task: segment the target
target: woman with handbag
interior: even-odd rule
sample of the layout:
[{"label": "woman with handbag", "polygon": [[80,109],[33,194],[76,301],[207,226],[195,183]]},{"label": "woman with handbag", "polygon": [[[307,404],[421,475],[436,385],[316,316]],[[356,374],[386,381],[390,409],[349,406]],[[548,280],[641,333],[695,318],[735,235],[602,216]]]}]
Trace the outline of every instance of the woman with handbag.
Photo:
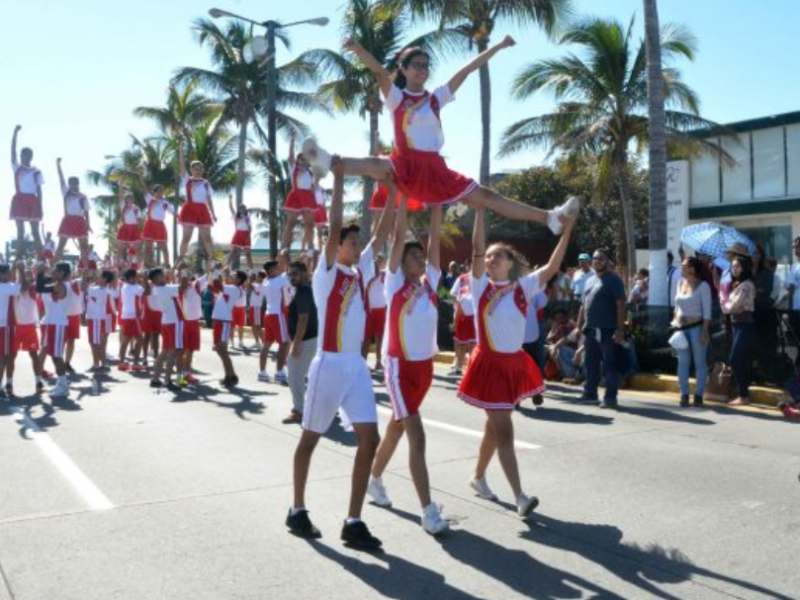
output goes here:
[{"label": "woman with handbag", "polygon": [[734,259],[731,266],[732,285],[730,294],[724,308],[731,316],[733,338],[729,360],[737,384],[739,396],[727,404],[736,406],[749,404],[749,389],[753,356],[753,350],[756,344],[756,332],[754,320],[754,315],[756,290],[753,280],[751,261],[747,258],[741,256]]},{"label": "woman with handbag", "polygon": [[678,375],[681,395],[680,406],[689,406],[689,376],[692,362],[694,362],[697,382],[694,397],[694,406],[702,406],[707,379],[707,351],[710,338],[709,332],[712,310],[711,289],[707,282],[701,280],[703,266],[697,257],[686,257],[681,266],[682,274],[675,300],[675,315],[674,324],[678,330],[684,334],[688,343],[684,347],[676,348],[678,360]]}]

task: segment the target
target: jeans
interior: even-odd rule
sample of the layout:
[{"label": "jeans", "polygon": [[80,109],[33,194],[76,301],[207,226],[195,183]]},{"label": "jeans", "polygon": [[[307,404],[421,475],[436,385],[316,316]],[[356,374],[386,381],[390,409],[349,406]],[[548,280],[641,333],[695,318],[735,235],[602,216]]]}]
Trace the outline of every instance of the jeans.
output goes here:
[{"label": "jeans", "polygon": [[689,379],[692,362],[694,362],[697,382],[695,395],[702,397],[706,386],[707,378],[707,354],[708,346],[701,345],[700,340],[703,330],[703,326],[697,326],[683,331],[689,341],[689,347],[684,350],[677,351],[678,365],[678,375],[681,395],[686,396],[690,395]]},{"label": "jeans", "polygon": [[753,350],[756,345],[756,328],[754,323],[736,323],[732,325],[733,339],[729,360],[739,391],[739,397],[744,398],[749,397],[749,386],[751,382],[753,357],[754,353]]},{"label": "jeans", "polygon": [[[603,368],[605,372],[605,393],[604,400],[608,403],[616,403],[619,385],[619,374],[615,356],[615,344],[613,340],[614,329],[585,329],[585,368],[584,397],[592,399],[598,399],[598,389]],[[600,340],[597,339],[597,331],[600,331]]]},{"label": "jeans", "polygon": [[576,348],[568,345],[563,345],[558,349],[557,358],[558,365],[562,376],[569,379],[574,379],[578,373],[578,367],[574,364],[574,359],[576,352]]},{"label": "jeans", "polygon": [[307,340],[303,341],[302,351],[299,358],[294,358],[291,354],[287,357],[288,383],[292,396],[293,407],[292,412],[299,414],[303,413],[306,388],[306,382],[311,363],[317,351],[317,338]]}]

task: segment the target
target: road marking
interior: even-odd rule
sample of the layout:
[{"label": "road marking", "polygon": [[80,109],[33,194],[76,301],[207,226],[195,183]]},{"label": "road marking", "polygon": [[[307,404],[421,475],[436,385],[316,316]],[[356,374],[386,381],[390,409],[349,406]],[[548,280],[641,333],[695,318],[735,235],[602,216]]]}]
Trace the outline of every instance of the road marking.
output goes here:
[{"label": "road marking", "polygon": [[[483,436],[483,431],[474,430],[457,426],[447,423],[430,419],[426,417],[423,420],[425,427],[430,427],[481,439]],[[518,440],[515,440],[515,445],[518,449],[529,450],[533,450],[540,449],[542,446]],[[378,406],[378,411],[389,416],[393,414],[392,410],[383,406]]]},{"label": "road marking", "polygon": [[52,439],[48,434],[41,430],[37,424],[19,407],[13,406],[9,409],[14,415],[15,421],[29,432],[29,439],[35,442],[44,454],[87,504],[91,510],[106,510],[113,509],[114,505],[96,485],[90,480],[70,458]]}]

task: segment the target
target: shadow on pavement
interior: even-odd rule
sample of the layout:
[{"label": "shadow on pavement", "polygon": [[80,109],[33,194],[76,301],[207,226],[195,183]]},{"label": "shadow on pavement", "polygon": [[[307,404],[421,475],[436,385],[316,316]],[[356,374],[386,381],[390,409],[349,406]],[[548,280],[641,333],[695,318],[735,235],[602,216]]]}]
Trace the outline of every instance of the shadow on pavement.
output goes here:
[{"label": "shadow on pavement", "polygon": [[551,404],[545,403],[541,409],[536,409],[520,406],[517,411],[522,415],[529,418],[533,418],[537,420],[556,423],[575,424],[612,425],[614,421],[613,417],[609,416],[573,411],[556,408]]},{"label": "shadow on pavement", "polygon": [[[188,387],[175,393],[171,401],[175,403],[182,403],[196,401],[205,402],[232,411],[240,420],[247,420],[247,415],[262,415],[266,406],[262,403],[253,401],[256,396],[277,395],[273,392],[260,391],[256,393],[240,388],[227,389],[223,390],[201,384],[197,386]],[[226,402],[214,398],[222,394],[237,397],[240,401]]]}]

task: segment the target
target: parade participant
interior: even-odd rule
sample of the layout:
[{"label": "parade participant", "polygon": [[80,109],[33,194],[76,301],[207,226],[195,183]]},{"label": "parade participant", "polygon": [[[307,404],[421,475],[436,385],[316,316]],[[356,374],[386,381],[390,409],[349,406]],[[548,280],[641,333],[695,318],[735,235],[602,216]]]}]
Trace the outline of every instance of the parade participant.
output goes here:
[{"label": "parade participant", "polygon": [[235,232],[231,242],[231,251],[227,260],[227,265],[236,264],[240,258],[240,254],[244,253],[249,270],[253,270],[253,265],[251,253],[251,236],[252,226],[247,207],[243,204],[235,208],[233,204],[233,197],[229,195],[229,208],[235,223]]},{"label": "parade participant", "polygon": [[[139,363],[142,343],[143,293],[145,289],[137,282],[138,274],[135,269],[127,269],[123,275],[123,281],[120,293],[121,300],[120,321],[120,342],[118,370],[123,371],[132,370],[137,371],[143,369]],[[132,346],[134,360],[133,365],[127,364],[128,348]]]},{"label": "parade participant", "polygon": [[200,322],[203,317],[202,296],[208,285],[208,275],[199,269],[194,278],[191,277],[190,272],[185,263],[178,266],[181,285],[187,285],[182,295],[182,305],[185,319],[184,324],[184,340],[182,357],[178,358],[179,376],[176,383],[180,386],[198,383],[198,379],[192,374],[193,358],[195,353],[200,351],[201,345],[201,337]]},{"label": "parade participant", "polygon": [[143,342],[142,343],[142,354],[143,366],[147,367],[148,361],[148,356],[152,355],[154,359],[158,357],[160,353],[161,326],[162,314],[159,302],[154,294],[154,288],[148,274],[143,283],[144,293],[142,297],[143,316],[142,321]]},{"label": "parade participant", "polygon": [[[317,236],[317,249],[321,250],[323,247],[323,240],[328,224],[328,219],[326,207],[326,193],[319,183],[319,179],[315,177],[314,191],[317,208],[314,212],[314,224]],[[313,249],[313,243],[312,243],[309,249]]]},{"label": "parade participant", "polygon": [[360,246],[358,225],[343,226],[344,165],[340,157],[334,157],[332,164],[334,175],[334,189],[330,213],[330,234],[312,279],[313,293],[318,312],[319,329],[318,350],[309,371],[308,388],[302,420],[303,431],[294,455],[294,500],[285,522],[292,533],[305,538],[318,538],[321,534],[308,517],[305,494],[312,456],[320,438],[328,429],[339,410],[353,427],[358,447],[353,468],[349,509],[341,533],[341,539],[348,545],[363,549],[375,549],[381,546],[381,541],[373,536],[361,517],[371,467],[379,439],[376,404],[370,373],[360,353],[363,341],[366,315],[364,282],[371,280],[374,275],[373,247],[382,247],[388,234],[388,218],[394,215],[394,206],[389,203],[385,209],[376,235],[362,252]]},{"label": "parade participant", "polygon": [[215,295],[214,307],[212,312],[214,349],[220,358],[224,369],[224,377],[221,382],[224,387],[231,388],[235,387],[239,381],[234,369],[228,348],[231,337],[234,307],[239,300],[244,296],[244,286],[247,280],[246,272],[238,271],[231,273],[227,268],[222,272],[226,280],[216,279],[211,283],[211,288]]},{"label": "parade participant", "polygon": [[381,252],[376,257],[375,268],[376,275],[367,284],[367,318],[365,338],[362,353],[366,361],[368,358],[370,345],[374,342],[376,360],[374,370],[378,372],[383,371],[383,344],[387,310],[387,302],[385,292],[386,270],[386,258]]},{"label": "parade participant", "polygon": [[[381,213],[390,197],[394,200],[395,206],[399,206],[399,199],[396,187],[389,181],[387,182],[377,182],[370,201],[370,211],[374,213]],[[420,201],[413,198],[406,198],[408,212],[415,212],[423,210],[424,206]],[[372,219],[371,223],[373,234],[377,227],[378,219]]]},{"label": "parade participant", "polygon": [[62,158],[57,158],[57,167],[63,199],[65,215],[62,219],[58,232],[59,240],[54,256],[54,261],[60,261],[62,257],[68,240],[73,239],[78,241],[81,261],[86,261],[88,253],[88,235],[91,231],[89,202],[87,196],[80,191],[79,178],[72,176],[66,181],[61,166]]},{"label": "parade participant", "polygon": [[[165,387],[171,391],[179,391],[179,387],[172,382],[172,374],[178,355],[183,351],[184,333],[183,327],[185,319],[180,301],[180,295],[188,286],[182,282],[178,284],[167,284],[167,274],[160,267],[149,270],[148,276],[152,289],[150,300],[159,307],[161,314],[161,321],[160,330],[163,337],[162,347],[154,363],[153,372],[150,387],[157,389]],[[162,382],[162,372],[165,378]]]},{"label": "parade participant", "polygon": [[244,331],[246,323],[247,303],[247,296],[246,289],[247,279],[242,287],[242,294],[238,297],[233,306],[231,324],[231,337],[230,341],[232,346],[235,337],[238,338],[238,348],[244,351]]},{"label": "parade participant", "polygon": [[[571,198],[563,205],[552,211],[547,211],[509,199],[465,176],[450,170],[440,152],[444,143],[444,135],[440,118],[440,110],[449,103],[469,75],[484,66],[498,51],[516,44],[508,35],[504,40],[481,53],[455,74],[448,83],[430,92],[424,88],[430,74],[430,58],[427,52],[418,47],[405,48],[397,57],[398,70],[394,76],[360,44],[350,37],[345,43],[345,48],[354,53],[375,76],[386,106],[393,116],[396,148],[391,157],[346,158],[345,169],[348,175],[367,176],[382,182],[392,178],[400,192],[425,204],[446,204],[463,201],[472,206],[484,207],[512,219],[533,221],[548,225],[556,235],[561,231],[559,215],[576,213],[580,204],[577,198]],[[324,152],[310,137],[304,144],[303,152],[319,176],[325,173]]]},{"label": "parade participant", "polygon": [[[21,291],[21,284],[14,280],[15,273],[8,264],[0,264],[0,384],[6,375],[5,395],[10,399],[13,395],[13,381],[14,365],[17,353],[17,348],[15,337],[17,326],[17,305]],[[20,280],[24,279],[24,263],[20,260],[15,264]]]},{"label": "parade participant", "polygon": [[518,514],[525,518],[538,504],[538,498],[523,494],[514,446],[513,410],[522,399],[544,392],[543,377],[535,363],[522,349],[526,317],[532,297],[546,287],[547,281],[558,272],[567,249],[575,218],[562,218],[563,234],[547,265],[515,281],[510,281],[511,270],[523,262],[512,248],[504,244],[494,244],[487,249],[485,239],[485,210],[477,209],[473,234],[473,259],[470,283],[477,306],[476,315],[478,342],[458,391],[458,397],[470,405],[484,409],[487,419],[471,486],[482,498],[496,499],[486,480],[486,471],[495,451],[514,494]]},{"label": "parade participant", "polygon": [[278,349],[276,363],[276,382],[282,382],[286,381],[284,345],[289,341],[284,308],[284,289],[289,283],[288,276],[283,270],[281,266],[285,259],[279,256],[280,261],[268,261],[264,266],[267,276],[267,282],[260,287],[266,300],[266,313],[264,319],[264,343],[261,349],[259,360],[260,371],[257,380],[264,382],[270,382],[270,377],[267,370],[267,362],[269,351],[273,343],[278,343]]},{"label": "parade participant", "polygon": [[422,509],[422,525],[425,531],[433,535],[441,534],[449,528],[448,522],[441,517],[439,506],[432,501],[425,452],[425,434],[419,409],[431,385],[433,377],[433,357],[438,353],[437,338],[438,311],[436,291],[441,276],[440,261],[440,239],[442,220],[442,206],[432,206],[429,229],[427,255],[421,243],[416,241],[406,242],[407,226],[407,202],[403,196],[397,215],[386,281],[385,293],[389,306],[387,338],[384,342],[386,357],[385,381],[393,412],[393,417],[380,443],[372,469],[368,492],[379,506],[392,506],[381,478],[405,432],[409,447],[409,466],[412,478]]},{"label": "parade participant", "polygon": [[17,150],[18,133],[22,129],[22,125],[16,125],[12,138],[11,151],[12,170],[14,175],[15,193],[11,202],[10,219],[16,222],[17,234],[17,258],[21,259],[24,254],[24,248],[25,222],[29,223],[37,255],[42,252],[42,244],[39,229],[39,224],[43,217],[42,188],[44,179],[40,170],[32,165],[33,151],[29,147],[22,148],[18,157]]},{"label": "parade participant", "polygon": [[40,319],[39,298],[32,280],[22,272],[20,294],[17,305],[17,319],[15,337],[15,345],[17,352],[27,352],[30,357],[36,383],[36,391],[40,394],[44,389],[44,381],[42,375],[42,364],[39,358],[40,347],[38,329]]},{"label": "parade participant", "polygon": [[165,221],[167,213],[174,215],[174,210],[171,204],[163,196],[163,186],[156,184],[150,189],[145,179],[142,167],[137,173],[141,187],[145,194],[146,209],[145,214],[145,220],[141,235],[143,248],[143,259],[146,266],[154,265],[153,248],[154,244],[161,253],[163,264],[169,269],[170,257],[168,246],[168,235]]},{"label": "parade participant", "polygon": [[455,281],[450,292],[454,300],[455,314],[453,326],[455,353],[454,364],[448,375],[458,377],[463,376],[463,371],[466,365],[467,358],[474,348],[477,338],[475,329],[474,304],[468,274],[462,274]]},{"label": "parade participant", "polygon": [[301,153],[295,155],[296,134],[293,133],[290,141],[289,162],[292,173],[292,188],[285,201],[283,211],[286,215],[286,223],[282,237],[282,249],[290,249],[294,231],[299,214],[302,218],[304,232],[301,247],[313,246],[314,215],[317,205],[314,193],[314,177],[309,167],[307,158]]},{"label": "parade participant", "polygon": [[182,172],[182,182],[186,191],[186,199],[181,208],[178,215],[178,221],[182,228],[182,236],[178,261],[184,261],[195,229],[199,230],[199,239],[208,261],[214,261],[214,252],[211,228],[217,220],[214,210],[213,199],[213,190],[207,180],[203,177],[204,167],[201,161],[192,161],[190,165],[191,176],[186,170],[183,154],[183,143],[178,143],[179,159]]},{"label": "parade participant", "polygon": [[137,250],[141,244],[140,217],[140,208],[135,204],[134,197],[129,188],[120,180],[118,180],[118,199],[121,221],[117,233],[117,258],[118,264],[122,269],[124,265],[129,265],[130,250],[133,249],[136,256]]},{"label": "parade participant", "polygon": [[[42,254],[41,259],[50,265],[54,261],[55,255],[56,245],[51,232],[46,232],[44,241]],[[42,226],[42,230],[44,233],[44,226]]]},{"label": "parade participant", "polygon": [[[75,370],[71,364],[75,349],[76,340],[81,339],[81,322],[85,309],[85,294],[80,282],[80,275],[81,271],[77,271],[75,280],[69,280],[65,283],[70,287],[70,292],[67,297],[67,324],[64,359],[65,357],[65,368],[68,373],[74,374]],[[46,355],[43,337],[43,352],[42,356]]]},{"label": "parade participant", "polygon": [[255,341],[254,348],[260,351],[263,343],[263,320],[265,307],[264,306],[265,301],[263,284],[266,278],[266,272],[262,270],[250,275],[249,286],[248,284],[249,293],[247,315],[247,321],[251,327],[252,333]]},{"label": "parade participant", "polygon": [[64,359],[64,354],[69,322],[68,313],[70,304],[76,295],[71,280],[71,268],[68,263],[60,262],[55,265],[51,277],[45,276],[44,272],[37,272],[36,289],[37,293],[41,295],[45,308],[45,314],[42,323],[44,327],[43,332],[43,350],[52,360],[56,368],[57,378],[56,385],[50,390],[50,395],[54,397],[66,397],[69,393],[69,386],[67,376],[67,364]]},{"label": "parade participant", "polygon": [[[93,372],[106,369],[106,353],[108,336],[110,332],[110,321],[108,313],[108,308],[112,301],[110,293],[110,287],[114,280],[114,273],[108,270],[103,270],[95,283],[85,287],[86,299],[86,313],[87,334],[92,351],[93,365],[88,371]],[[88,285],[88,279],[84,280]]]}]

